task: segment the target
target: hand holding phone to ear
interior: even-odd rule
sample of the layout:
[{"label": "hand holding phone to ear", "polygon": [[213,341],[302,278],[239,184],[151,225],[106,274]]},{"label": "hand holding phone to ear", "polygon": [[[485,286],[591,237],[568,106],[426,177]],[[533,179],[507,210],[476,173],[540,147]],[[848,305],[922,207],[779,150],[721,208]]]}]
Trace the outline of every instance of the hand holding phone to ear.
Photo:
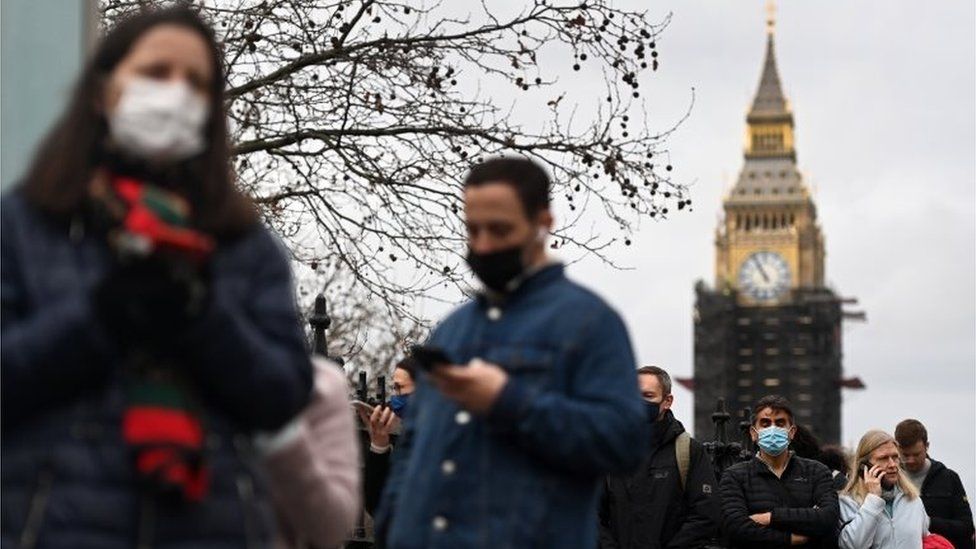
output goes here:
[{"label": "hand holding phone to ear", "polygon": [[880,496],[882,492],[881,477],[885,474],[881,467],[877,466],[872,466],[868,463],[862,463],[862,468],[863,479],[868,492],[877,496]]}]

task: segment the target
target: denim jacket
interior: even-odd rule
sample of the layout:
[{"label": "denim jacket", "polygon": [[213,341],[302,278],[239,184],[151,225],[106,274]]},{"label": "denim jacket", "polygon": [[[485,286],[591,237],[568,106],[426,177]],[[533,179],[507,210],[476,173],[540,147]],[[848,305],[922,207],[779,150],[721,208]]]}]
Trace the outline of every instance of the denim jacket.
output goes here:
[{"label": "denim jacket", "polygon": [[404,432],[394,454],[394,464],[377,518],[377,537],[390,548],[541,547],[594,547],[597,541],[596,512],[602,475],[636,468],[646,451],[649,425],[637,387],[634,357],[625,326],[619,316],[597,296],[565,278],[563,265],[551,265],[533,274],[500,306],[482,297],[462,305],[436,328],[427,344],[442,348],[455,364],[464,365],[476,357],[505,368],[510,378],[490,411],[483,416],[473,415],[439,393],[423,375],[418,376],[418,386],[404,423]]}]

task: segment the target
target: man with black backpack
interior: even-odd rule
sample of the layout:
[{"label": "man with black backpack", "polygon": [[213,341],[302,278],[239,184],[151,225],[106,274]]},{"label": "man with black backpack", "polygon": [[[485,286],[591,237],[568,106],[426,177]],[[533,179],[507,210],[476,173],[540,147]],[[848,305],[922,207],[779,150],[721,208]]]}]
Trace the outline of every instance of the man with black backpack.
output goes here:
[{"label": "man with black backpack", "polygon": [[670,410],[673,403],[671,378],[665,370],[655,366],[644,366],[638,370],[638,380],[642,396],[647,403],[649,421],[653,422],[651,452],[636,473],[623,476],[609,476],[605,482],[605,490],[599,510],[600,549],[702,548],[718,534],[719,506],[716,481],[711,463],[702,445],[691,437]]}]

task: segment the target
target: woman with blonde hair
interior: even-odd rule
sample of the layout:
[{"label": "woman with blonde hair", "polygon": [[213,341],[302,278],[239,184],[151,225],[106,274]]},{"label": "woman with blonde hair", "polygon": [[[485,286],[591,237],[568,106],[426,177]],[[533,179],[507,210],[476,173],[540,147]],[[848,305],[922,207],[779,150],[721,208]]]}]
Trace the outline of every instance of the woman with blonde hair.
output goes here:
[{"label": "woman with blonde hair", "polygon": [[859,443],[850,468],[851,478],[839,496],[841,524],[839,544],[842,549],[922,549],[923,537],[928,534],[929,519],[917,489],[908,479],[900,467],[897,443],[891,435],[881,430],[870,430],[862,437]]}]

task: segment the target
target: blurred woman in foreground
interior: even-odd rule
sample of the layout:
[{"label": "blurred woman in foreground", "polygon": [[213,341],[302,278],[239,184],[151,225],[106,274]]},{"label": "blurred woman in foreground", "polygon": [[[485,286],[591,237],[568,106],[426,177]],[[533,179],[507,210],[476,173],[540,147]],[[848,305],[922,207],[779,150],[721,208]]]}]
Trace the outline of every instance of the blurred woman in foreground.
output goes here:
[{"label": "blurred woman in foreground", "polygon": [[230,149],[222,95],[225,84],[221,55],[212,30],[193,11],[177,8],[140,13],[119,23],[102,41],[82,75],[66,112],[42,144],[22,184],[2,198],[2,445],[4,510],[0,532],[3,545],[71,547],[231,547],[267,545],[275,530],[263,480],[249,442],[253,431],[278,429],[306,405],[313,376],[294,304],[288,263],[279,244],[258,221],[253,205],[233,184],[229,162]]}]

